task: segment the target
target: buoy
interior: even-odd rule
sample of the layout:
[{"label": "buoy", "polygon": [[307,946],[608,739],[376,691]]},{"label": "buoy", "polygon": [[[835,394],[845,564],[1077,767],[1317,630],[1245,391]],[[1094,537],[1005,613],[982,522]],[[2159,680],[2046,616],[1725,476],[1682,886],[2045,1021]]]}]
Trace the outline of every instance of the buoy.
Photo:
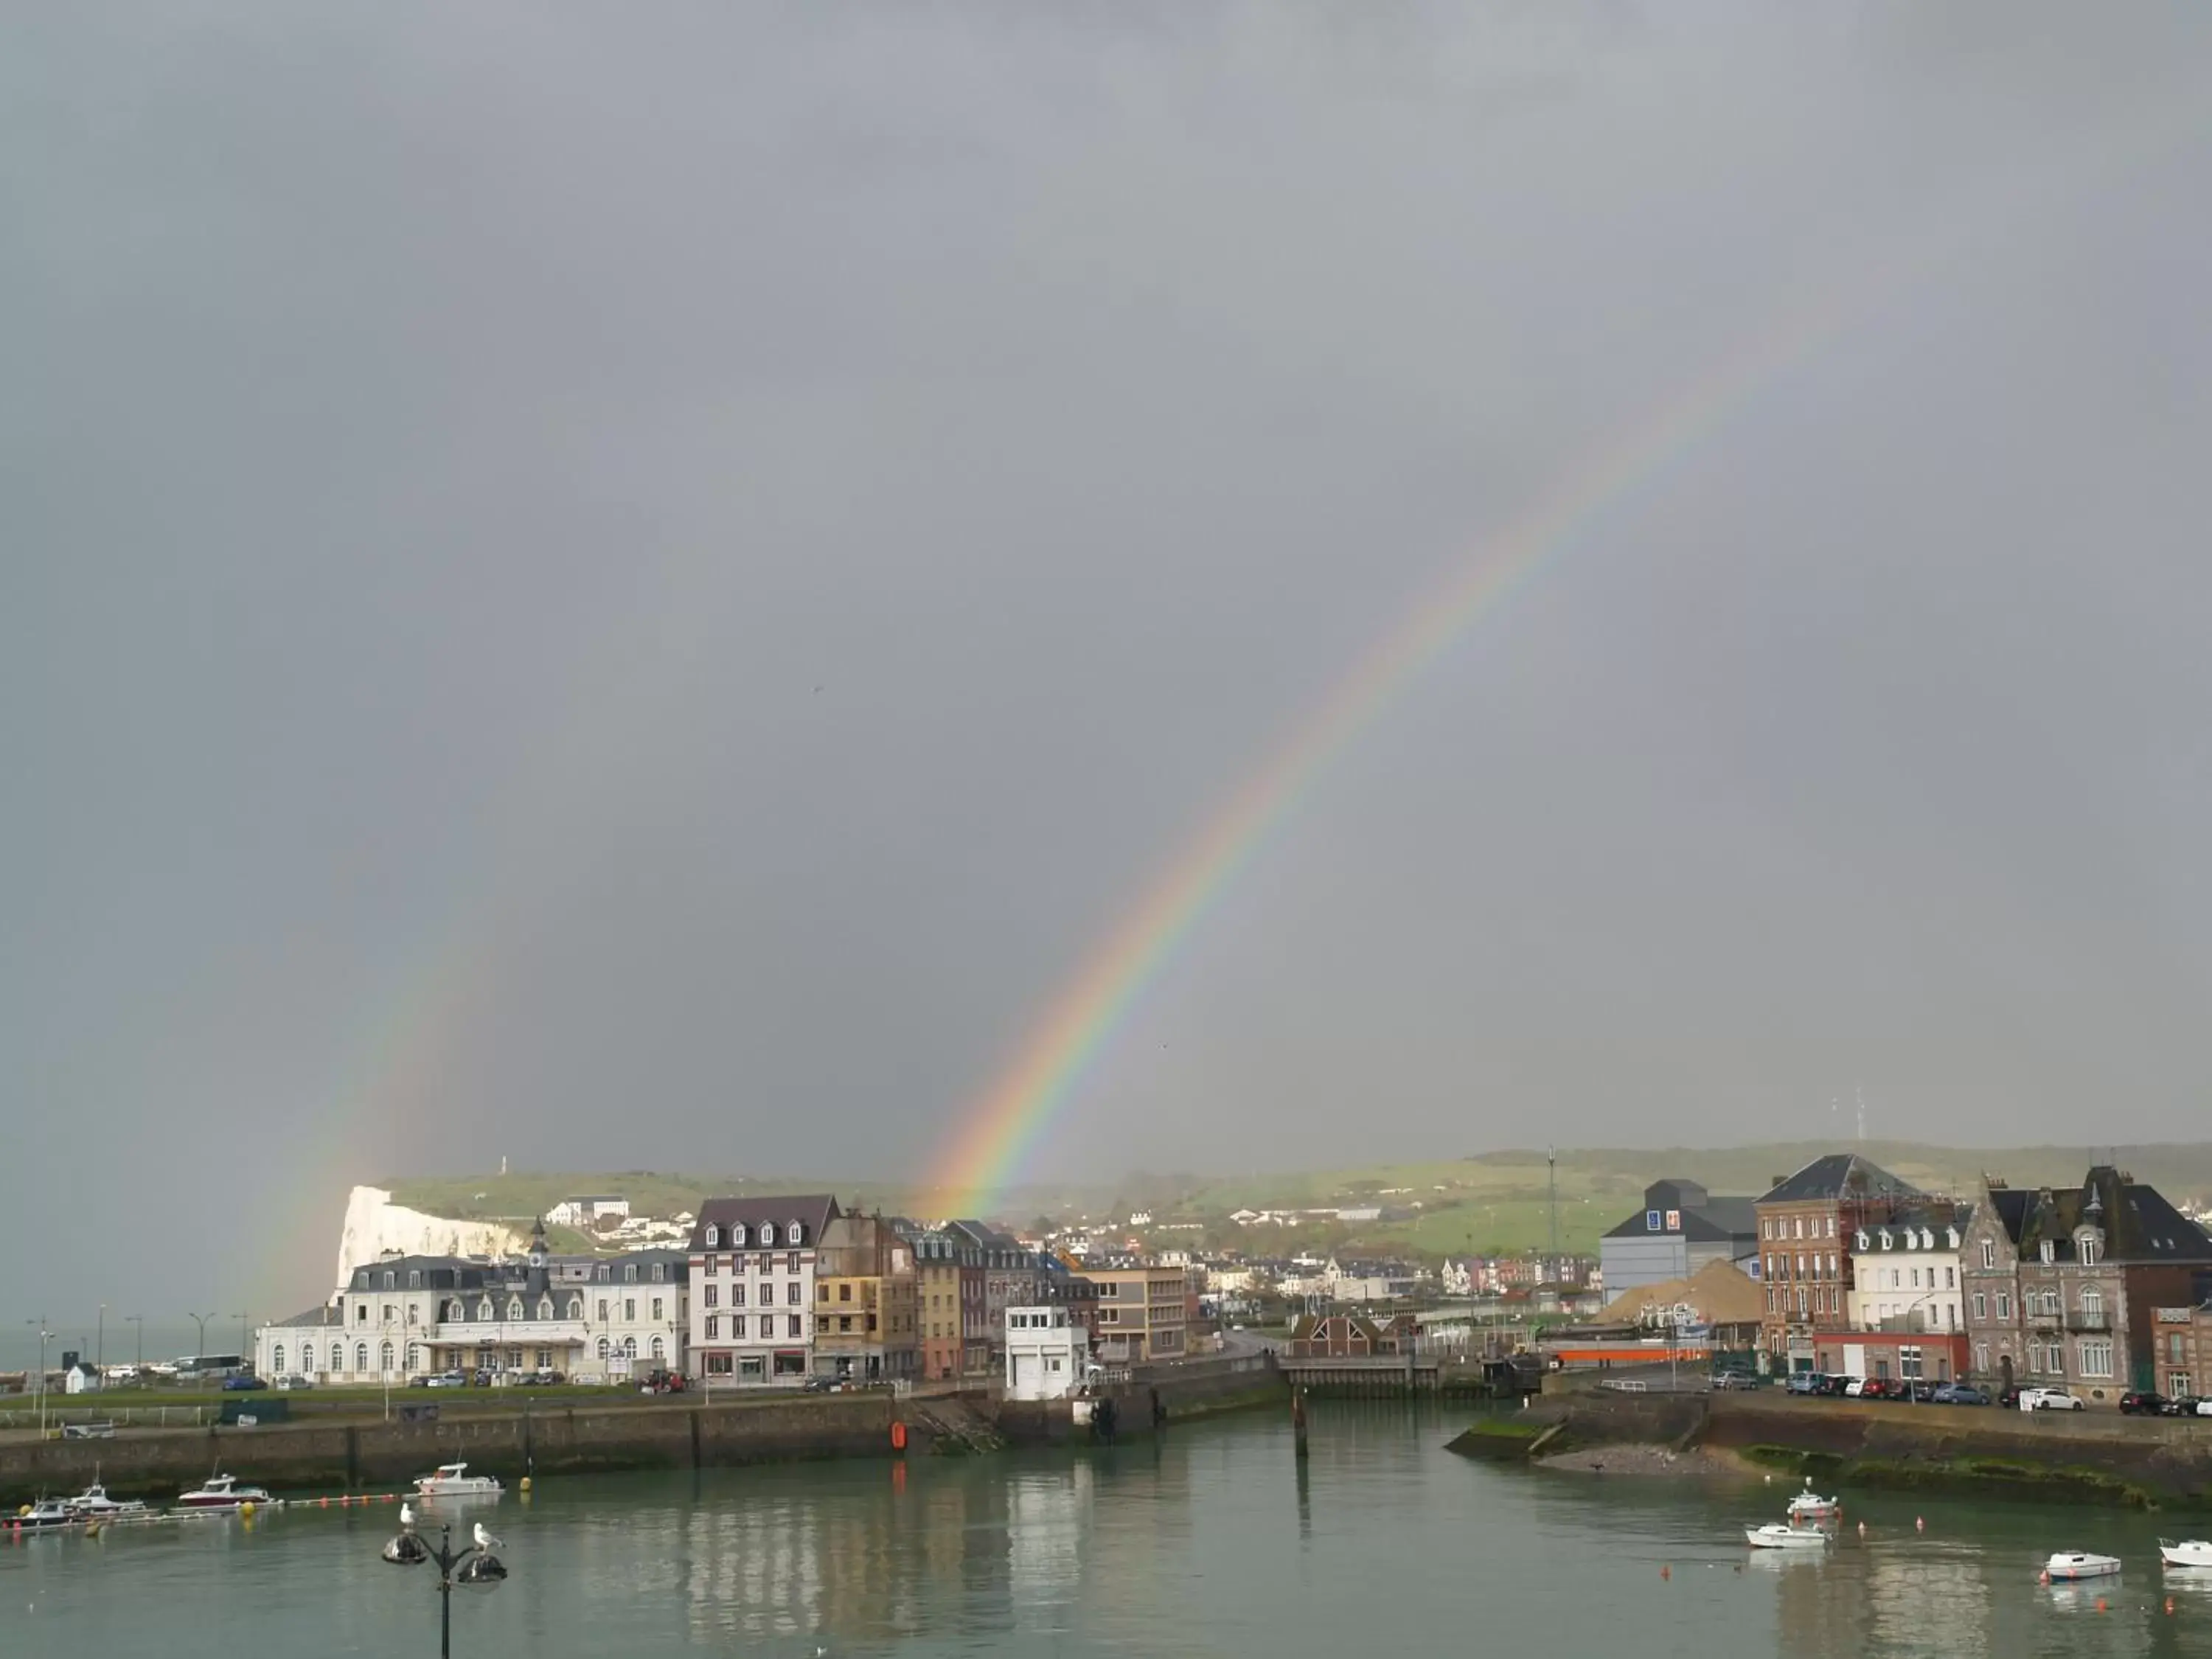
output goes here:
[{"label": "buoy", "polygon": [[520,1490],[524,1492],[527,1492],[532,1490],[532,1483],[531,1477],[526,1475],[520,1480]]},{"label": "buoy", "polygon": [[2039,1584],[2047,1585],[2051,1583],[2050,1575],[2047,1570],[2039,1571],[2038,1577]]},{"label": "buoy", "polygon": [[2164,1613],[2169,1616],[2172,1614],[2174,1608],[2174,1604],[2172,1596],[2167,1596],[2164,1602]]},{"label": "buoy", "polygon": [[890,1443],[895,1450],[903,1450],[907,1444],[907,1430],[903,1421],[894,1421],[890,1426]]},{"label": "buoy", "polygon": [[98,1536],[101,1529],[100,1524],[96,1520],[87,1522],[86,1530],[86,1534],[88,1538]]},{"label": "buoy", "polygon": [[251,1519],[255,1512],[255,1504],[250,1501],[242,1504],[240,1508],[240,1513],[242,1519]]},{"label": "buoy", "polygon": [[1924,1518],[1916,1516],[1916,1531],[1924,1532],[1925,1528]]},{"label": "buoy", "polygon": [[1866,1534],[1867,1528],[1865,1522],[1862,1521],[1857,1523],[1857,1531],[1859,1535],[1863,1537]]},{"label": "buoy", "polygon": [[2098,1613],[2102,1613],[2107,1611],[2107,1603],[2106,1598],[2100,1596],[2095,1604],[2095,1609]]},{"label": "buoy", "polygon": [[1659,1572],[1663,1581],[1671,1578],[1671,1568],[1669,1565],[1662,1564]]}]

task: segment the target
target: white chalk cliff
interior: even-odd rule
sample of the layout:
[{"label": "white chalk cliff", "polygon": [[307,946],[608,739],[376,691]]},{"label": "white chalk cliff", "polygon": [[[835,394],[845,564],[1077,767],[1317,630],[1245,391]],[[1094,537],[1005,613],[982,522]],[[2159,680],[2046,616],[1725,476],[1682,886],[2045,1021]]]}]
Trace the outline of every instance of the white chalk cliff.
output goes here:
[{"label": "white chalk cliff", "polygon": [[355,1268],[393,1250],[413,1255],[496,1255],[526,1248],[527,1232],[500,1222],[471,1221],[436,1216],[392,1203],[390,1191],[364,1185],[352,1188],[344,1217],[337,1267],[336,1286],[346,1287]]}]

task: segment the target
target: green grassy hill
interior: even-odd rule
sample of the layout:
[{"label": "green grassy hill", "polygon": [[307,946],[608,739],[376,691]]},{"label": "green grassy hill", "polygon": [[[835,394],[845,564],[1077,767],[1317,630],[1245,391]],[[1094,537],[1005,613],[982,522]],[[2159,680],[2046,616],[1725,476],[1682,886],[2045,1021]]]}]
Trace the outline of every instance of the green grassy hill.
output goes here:
[{"label": "green grassy hill", "polygon": [[[1546,1160],[1542,1151],[1504,1151],[1450,1160],[1243,1176],[1133,1175],[1110,1186],[1022,1188],[998,1195],[984,1213],[1006,1224],[1025,1224],[1041,1214],[1060,1219],[1124,1218],[1134,1208],[1150,1209],[1156,1218],[1206,1221],[1206,1242],[1272,1254],[1301,1247],[1439,1255],[1511,1253],[1547,1246],[1550,1222]],[[571,1194],[620,1194],[645,1212],[666,1217],[709,1195],[832,1190],[845,1206],[935,1218],[940,1212],[926,1190],[909,1186],[629,1171],[399,1179],[390,1182],[396,1201],[434,1213],[469,1218],[533,1216]],[[1756,1196],[1778,1178],[1838,1146],[1796,1141],[1731,1148],[1561,1149],[1558,1164],[1559,1246],[1593,1254],[1600,1235],[1637,1209],[1649,1181],[1674,1176],[1702,1182],[1713,1194]],[[1928,1190],[1972,1194],[1985,1170],[2018,1185],[2076,1183],[2091,1161],[2110,1158],[2178,1200],[2212,1197],[2212,1142],[2087,1148],[1967,1149],[1878,1140],[1858,1150],[1896,1175]],[[1370,1201],[1409,1214],[1407,1219],[1352,1226],[1328,1224],[1237,1229],[1223,1219],[1236,1209],[1346,1206]]]}]

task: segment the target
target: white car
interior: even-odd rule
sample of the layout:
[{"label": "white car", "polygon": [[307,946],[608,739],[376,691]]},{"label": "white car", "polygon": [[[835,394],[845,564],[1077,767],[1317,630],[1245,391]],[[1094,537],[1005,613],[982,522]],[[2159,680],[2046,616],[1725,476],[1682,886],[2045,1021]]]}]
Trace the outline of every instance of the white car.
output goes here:
[{"label": "white car", "polygon": [[2080,1411],[2086,1409],[2085,1403],[2063,1389],[2033,1388],[2021,1389],[2019,1401],[2020,1408],[2026,1413],[2039,1410],[2060,1410]]},{"label": "white car", "polygon": [[1864,1385],[1864,1378],[1852,1377],[1846,1383],[1843,1393],[1848,1397],[1858,1397],[1862,1395]]}]

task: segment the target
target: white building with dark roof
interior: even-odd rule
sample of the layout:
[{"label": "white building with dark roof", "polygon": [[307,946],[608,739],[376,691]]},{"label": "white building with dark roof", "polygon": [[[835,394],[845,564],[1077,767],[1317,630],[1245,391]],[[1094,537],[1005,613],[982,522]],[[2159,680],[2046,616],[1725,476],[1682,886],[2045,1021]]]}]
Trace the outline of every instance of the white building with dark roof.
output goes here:
[{"label": "white building with dark roof", "polygon": [[714,1386],[802,1388],[812,1367],[817,1250],[829,1224],[842,1213],[832,1195],[811,1194],[755,1198],[711,1198],[702,1203],[693,1227],[688,1258],[692,1291],[689,1342],[690,1375]]}]

